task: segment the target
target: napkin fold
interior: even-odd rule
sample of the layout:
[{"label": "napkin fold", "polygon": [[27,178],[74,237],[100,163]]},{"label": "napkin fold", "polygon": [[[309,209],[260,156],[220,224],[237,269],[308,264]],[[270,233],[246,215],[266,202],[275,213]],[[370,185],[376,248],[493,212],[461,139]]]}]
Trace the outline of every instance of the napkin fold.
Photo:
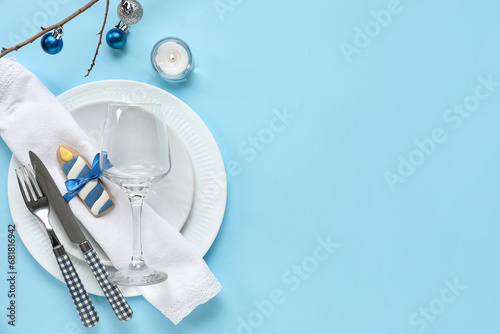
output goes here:
[{"label": "napkin fold", "polygon": [[[63,144],[73,147],[88,159],[92,159],[98,152],[70,114],[37,77],[14,60],[0,58],[0,135],[22,165],[30,163],[28,153],[31,149],[41,158],[56,182],[62,194],[66,193],[64,176],[57,161],[56,154],[58,147]],[[213,298],[220,291],[221,286],[200,255],[177,230],[172,227],[145,204],[143,210],[143,247],[147,262],[150,266],[167,272],[169,277],[165,282],[151,286],[139,287],[141,294],[176,325],[195,308]],[[98,218],[93,217],[81,201],[77,200],[70,201],[70,205],[75,215],[104,250],[116,268],[121,269],[127,267],[132,251],[132,221],[128,199],[118,186],[104,180],[107,187],[113,195],[117,206],[107,214]]]}]

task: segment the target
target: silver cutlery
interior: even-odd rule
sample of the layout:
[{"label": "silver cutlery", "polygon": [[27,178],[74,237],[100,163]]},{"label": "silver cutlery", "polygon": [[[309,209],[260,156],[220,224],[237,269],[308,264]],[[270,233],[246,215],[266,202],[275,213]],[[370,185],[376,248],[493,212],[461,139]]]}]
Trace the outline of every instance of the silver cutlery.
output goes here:
[{"label": "silver cutlery", "polygon": [[23,166],[15,170],[21,193],[24,201],[28,209],[40,222],[46,231],[50,239],[58,264],[82,323],[86,327],[93,327],[98,323],[99,317],[92,302],[63,246],[58,239],[48,219],[50,210],[48,198],[41,189],[38,184],[33,170]]},{"label": "silver cutlery", "polygon": [[31,151],[29,153],[30,159],[35,170],[35,174],[40,186],[46,194],[52,208],[58,217],[68,236],[72,242],[78,244],[86,260],[116,315],[120,321],[126,321],[132,318],[133,312],[126,300],[117,286],[108,281],[108,272],[90,243],[86,238],[81,229],[79,220],[75,217],[68,204],[64,199],[47,169],[38,156]]}]

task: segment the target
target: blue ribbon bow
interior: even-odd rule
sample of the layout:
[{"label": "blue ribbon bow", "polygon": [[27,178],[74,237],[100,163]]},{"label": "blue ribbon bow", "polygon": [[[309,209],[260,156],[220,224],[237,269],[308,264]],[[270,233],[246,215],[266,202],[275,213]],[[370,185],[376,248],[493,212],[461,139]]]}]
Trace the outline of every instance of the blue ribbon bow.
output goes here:
[{"label": "blue ribbon bow", "polygon": [[100,154],[98,153],[94,158],[88,177],[82,178],[69,179],[65,183],[68,192],[63,196],[66,202],[68,202],[82,190],[89,181],[97,179],[102,176],[101,172],[114,166],[109,162],[107,156],[107,152],[103,152],[103,156],[105,164],[103,169],[101,171],[100,164]]}]

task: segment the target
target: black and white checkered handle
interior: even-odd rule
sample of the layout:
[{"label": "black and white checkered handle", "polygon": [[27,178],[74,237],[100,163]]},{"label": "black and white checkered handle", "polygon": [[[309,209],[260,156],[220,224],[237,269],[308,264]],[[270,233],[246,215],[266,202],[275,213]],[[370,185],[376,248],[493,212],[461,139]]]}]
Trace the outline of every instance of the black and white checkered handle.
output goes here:
[{"label": "black and white checkered handle", "polygon": [[92,248],[83,254],[98,282],[104,294],[108,300],[116,315],[120,321],[124,322],[132,318],[133,312],[126,300],[117,286],[109,282],[108,279],[109,274],[102,262],[93,248]]},{"label": "black and white checkered handle", "polygon": [[56,258],[63,276],[72,298],[81,320],[82,324],[86,327],[93,327],[98,323],[99,317],[92,302],[79,277],[68,255],[64,254]]}]

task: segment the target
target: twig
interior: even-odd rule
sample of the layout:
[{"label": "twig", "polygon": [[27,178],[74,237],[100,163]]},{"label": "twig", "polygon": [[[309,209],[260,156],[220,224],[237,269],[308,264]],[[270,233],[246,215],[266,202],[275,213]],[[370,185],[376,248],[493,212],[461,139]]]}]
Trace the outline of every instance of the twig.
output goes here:
[{"label": "twig", "polygon": [[88,70],[87,74],[84,76],[86,77],[88,76],[95,65],[95,61],[98,54],[99,48],[102,43],[102,39],[104,30],[106,24],[109,6],[109,0],[106,0],[106,6],[104,19],[102,27],[100,33],[99,31],[100,38],[99,36],[99,41],[96,49],[95,54],[90,67]]},{"label": "twig", "polygon": [[[48,32],[53,30],[59,26],[63,26],[63,25],[82,13],[91,7],[100,0],[92,0],[81,8],[69,16],[65,19],[51,26],[44,29],[37,34],[33,36],[25,41],[14,46],[9,48],[3,48],[0,54],[0,58],[1,58],[11,52],[19,50],[22,47],[34,41]],[[109,0],[107,0],[107,1],[109,5]],[[106,13],[107,15],[107,8]]]}]

